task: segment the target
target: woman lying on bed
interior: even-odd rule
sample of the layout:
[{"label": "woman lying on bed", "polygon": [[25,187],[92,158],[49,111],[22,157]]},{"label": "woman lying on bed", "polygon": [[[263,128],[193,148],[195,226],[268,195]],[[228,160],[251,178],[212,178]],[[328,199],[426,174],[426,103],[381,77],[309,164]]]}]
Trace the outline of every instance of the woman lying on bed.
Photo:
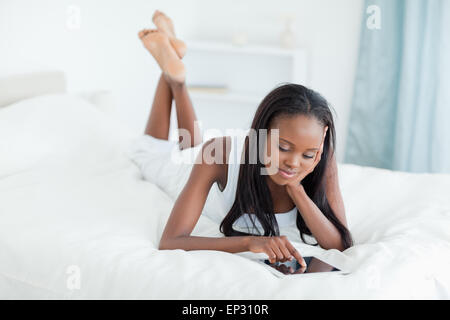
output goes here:
[{"label": "woman lying on bed", "polygon": [[[197,126],[196,117],[185,84],[185,70],[182,60],[186,50],[184,43],[176,38],[172,21],[164,13],[157,11],[152,18],[158,29],[145,29],[139,32],[139,37],[145,47],[156,60],[162,71],[145,131],[146,138],[160,141],[168,141],[172,98],[176,103],[178,127],[189,132],[190,140],[180,137],[179,148],[184,149],[203,144],[186,184],[176,200],[159,244],[159,249],[218,250],[232,253],[248,251],[266,253],[271,262],[291,260],[295,257],[302,265],[305,261],[285,236],[279,234],[278,224],[282,216],[292,215],[303,242],[305,234],[312,235],[322,248],[344,250],[352,245],[352,238],[347,226],[343,201],[339,188],[335,155],[335,129],[332,115],[326,100],[316,92],[298,84],[287,84],[276,88],[265,97],[259,106],[252,122],[251,129],[260,132],[267,128],[267,137],[263,142],[265,159],[257,159],[256,163],[249,162],[249,150],[255,150],[259,155],[259,135],[254,139],[246,138],[243,148],[245,162],[233,167],[228,164],[230,148],[224,148],[232,143],[230,137],[217,137],[203,143]],[[210,190],[215,182],[222,191],[236,189],[228,214],[221,221],[220,230],[225,236],[220,238],[190,236],[200,216]],[[256,217],[252,222],[254,226],[256,220],[262,229],[259,233],[251,234],[235,230],[233,224],[245,215]],[[203,158],[212,147],[215,153],[214,158],[220,160],[212,163]],[[276,170],[266,174],[261,174],[261,169],[272,167],[272,162],[276,163]],[[278,138],[274,141],[271,132],[278,132]]]}]

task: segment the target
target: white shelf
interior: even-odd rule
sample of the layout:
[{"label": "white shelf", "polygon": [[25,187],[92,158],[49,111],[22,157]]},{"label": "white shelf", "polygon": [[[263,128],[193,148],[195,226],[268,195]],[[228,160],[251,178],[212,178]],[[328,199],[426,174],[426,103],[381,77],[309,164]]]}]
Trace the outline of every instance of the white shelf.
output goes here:
[{"label": "white shelf", "polygon": [[[217,128],[223,130],[230,128],[248,128],[257,108],[266,95],[274,88],[282,83],[289,82],[307,84],[307,51],[303,49],[286,49],[281,47],[251,44],[242,46],[236,46],[230,43],[220,42],[186,41],[187,47],[187,55],[183,58],[187,71],[186,85],[194,87],[189,92],[196,109],[198,118],[203,122],[205,128]],[[201,87],[206,87],[203,91]]]},{"label": "white shelf", "polygon": [[195,91],[189,91],[190,96],[194,99],[197,100],[221,101],[226,102],[238,102],[257,105],[263,100],[263,96],[259,96],[250,94],[234,92],[222,93],[206,93]]},{"label": "white shelf", "polygon": [[244,54],[263,55],[267,55],[280,56],[291,57],[300,53],[305,51],[301,48],[295,49],[286,49],[281,47],[260,45],[253,45],[249,44],[240,46],[230,43],[220,42],[209,42],[191,41],[187,41],[186,44],[187,44],[188,54],[190,50],[197,50],[213,52],[228,53]]}]

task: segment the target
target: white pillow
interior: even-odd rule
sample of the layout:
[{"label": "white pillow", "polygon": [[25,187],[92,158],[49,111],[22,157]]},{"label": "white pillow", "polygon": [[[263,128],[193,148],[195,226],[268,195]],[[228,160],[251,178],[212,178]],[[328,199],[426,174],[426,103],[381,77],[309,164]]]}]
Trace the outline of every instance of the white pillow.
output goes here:
[{"label": "white pillow", "polygon": [[48,165],[60,163],[86,165],[106,161],[117,154],[128,139],[126,130],[118,125],[115,121],[100,111],[91,103],[77,96],[68,94],[48,94],[20,101],[0,109],[0,177],[41,165]]}]

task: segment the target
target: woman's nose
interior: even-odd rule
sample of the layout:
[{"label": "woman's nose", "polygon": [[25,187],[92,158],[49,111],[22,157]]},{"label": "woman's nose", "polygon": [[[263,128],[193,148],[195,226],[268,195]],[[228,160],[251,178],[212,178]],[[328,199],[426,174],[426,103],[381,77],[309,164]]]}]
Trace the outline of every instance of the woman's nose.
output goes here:
[{"label": "woman's nose", "polygon": [[285,163],[289,168],[291,170],[296,170],[300,168],[301,168],[302,164],[301,157],[299,156],[294,155],[286,159]]}]

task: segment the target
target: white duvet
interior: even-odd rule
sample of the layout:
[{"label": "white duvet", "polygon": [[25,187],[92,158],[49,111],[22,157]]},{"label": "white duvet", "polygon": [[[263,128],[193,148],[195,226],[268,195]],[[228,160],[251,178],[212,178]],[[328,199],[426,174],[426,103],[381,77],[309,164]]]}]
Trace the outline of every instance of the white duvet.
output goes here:
[{"label": "white duvet", "polygon": [[[351,273],[347,275],[328,273],[306,274],[278,278],[252,259],[259,257],[249,253],[233,254],[216,251],[157,250],[159,239],[174,201],[152,183],[142,180],[138,169],[126,156],[125,151],[133,136],[86,101],[66,95],[29,99],[0,110],[0,298],[75,299],[337,299],[450,298],[450,175],[410,174],[344,164],[338,164],[341,190],[344,198],[348,223],[357,244],[344,252],[302,244],[296,229],[283,230],[304,256],[315,255]],[[203,215],[194,231],[195,235],[220,236],[217,223]]]}]

